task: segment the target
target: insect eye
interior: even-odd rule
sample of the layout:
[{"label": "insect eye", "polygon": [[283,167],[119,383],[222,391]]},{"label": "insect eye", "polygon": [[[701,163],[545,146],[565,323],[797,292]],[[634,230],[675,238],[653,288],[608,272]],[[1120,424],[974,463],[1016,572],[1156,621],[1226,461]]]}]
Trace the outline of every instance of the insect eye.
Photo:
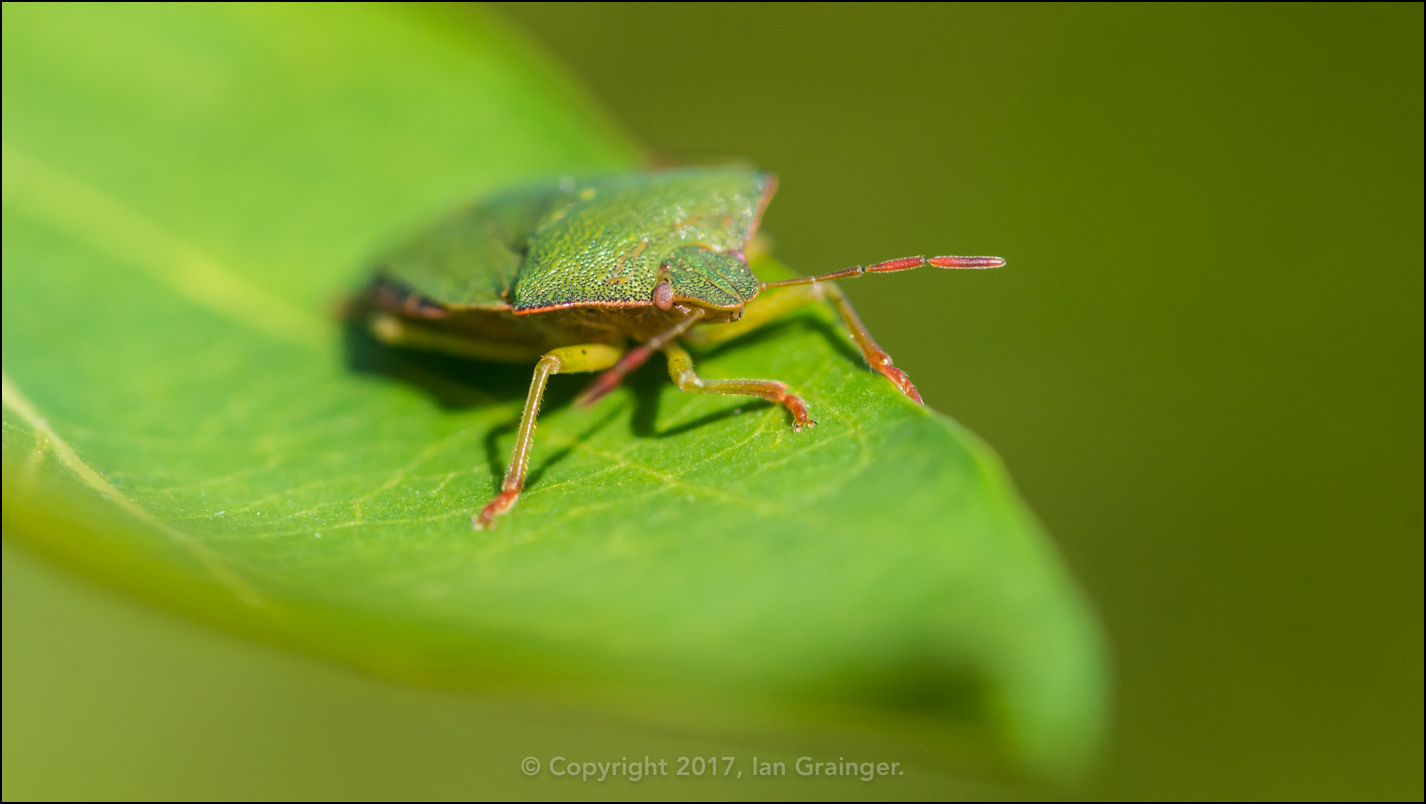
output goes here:
[{"label": "insect eye", "polygon": [[654,305],[660,309],[665,310],[671,309],[674,299],[671,284],[667,278],[663,278],[656,285],[653,291],[651,300]]}]

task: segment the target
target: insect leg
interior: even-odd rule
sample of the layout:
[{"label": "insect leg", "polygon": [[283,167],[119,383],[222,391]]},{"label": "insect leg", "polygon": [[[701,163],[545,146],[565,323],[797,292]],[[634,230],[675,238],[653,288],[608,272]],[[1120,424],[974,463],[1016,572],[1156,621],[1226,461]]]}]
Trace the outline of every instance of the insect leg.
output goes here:
[{"label": "insect leg", "polygon": [[600,371],[614,364],[620,356],[620,350],[604,344],[586,344],[555,349],[545,354],[537,364],[519,425],[513,454],[499,494],[472,518],[472,527],[478,530],[492,527],[496,516],[508,512],[516,502],[521,492],[528,464],[538,412],[548,379],[551,375],[560,373]]},{"label": "insect leg", "polygon": [[828,299],[841,315],[848,328],[853,339],[861,350],[870,367],[887,377],[907,396],[919,403],[924,404],[921,396],[904,371],[893,366],[890,356],[878,346],[841,290],[833,282],[825,285]]},{"label": "insect leg", "polygon": [[674,326],[626,353],[606,371],[598,377],[577,395],[575,404],[582,407],[588,407],[616,388],[627,374],[643,365],[653,353],[689,330],[704,314],[703,309],[694,309],[690,315],[680,321]]},{"label": "insect leg", "polygon": [[668,368],[670,376],[681,391],[693,393],[757,396],[786,407],[793,416],[793,431],[799,431],[804,427],[815,427],[815,422],[808,417],[805,403],[798,397],[788,393],[786,384],[778,381],[742,379],[720,380],[702,379],[695,373],[692,360],[687,351],[674,343],[662,347],[668,359]]},{"label": "insect leg", "polygon": [[710,346],[728,341],[809,303],[827,300],[837,309],[870,367],[887,377],[905,394],[918,402],[922,402],[920,395],[905,373],[893,366],[890,356],[878,346],[839,287],[834,282],[818,282],[783,287],[756,299],[745,307],[743,320],[729,324],[697,329],[684,336],[684,340],[696,346]]},{"label": "insect leg", "polygon": [[539,356],[539,351],[524,346],[489,343],[444,333],[405,320],[389,313],[379,312],[370,316],[367,322],[368,328],[372,335],[388,346],[438,352],[481,360],[523,362]]}]

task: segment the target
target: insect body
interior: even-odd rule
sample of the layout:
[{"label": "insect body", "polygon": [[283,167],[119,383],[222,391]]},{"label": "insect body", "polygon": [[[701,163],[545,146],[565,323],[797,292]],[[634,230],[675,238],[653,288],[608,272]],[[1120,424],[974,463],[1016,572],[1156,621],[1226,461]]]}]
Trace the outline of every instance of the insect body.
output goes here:
[{"label": "insect body", "polygon": [[990,268],[1005,264],[997,257],[915,257],[776,282],[760,282],[748,266],[747,250],[777,183],[772,175],[738,167],[626,174],[577,183],[569,179],[491,197],[446,219],[382,261],[356,307],[375,336],[390,345],[435,350],[487,360],[536,363],[534,374],[502,491],[471,519],[474,528],[488,528],[514,505],[523,487],[539,406],[548,378],[557,373],[602,372],[575,400],[586,406],[617,387],[623,377],[659,351],[666,353],[670,377],[686,392],[758,396],[788,409],[796,432],[813,425],[804,402],[775,380],[711,380],[699,378],[681,341],[703,346],[722,342],[807,303],[826,300],[837,308],[870,366],[919,403],[917,389],[876,344],[833,280],[931,265],[943,268]]}]

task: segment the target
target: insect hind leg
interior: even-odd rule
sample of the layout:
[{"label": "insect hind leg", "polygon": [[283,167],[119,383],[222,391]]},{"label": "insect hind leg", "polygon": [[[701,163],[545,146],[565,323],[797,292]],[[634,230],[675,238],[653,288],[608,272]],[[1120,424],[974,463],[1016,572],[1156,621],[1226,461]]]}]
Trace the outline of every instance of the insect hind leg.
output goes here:
[{"label": "insect hind leg", "polygon": [[388,346],[399,348],[438,352],[461,357],[500,362],[525,362],[540,356],[540,350],[516,344],[488,343],[474,338],[467,338],[443,332],[386,312],[375,312],[366,321],[368,330],[377,340]]}]

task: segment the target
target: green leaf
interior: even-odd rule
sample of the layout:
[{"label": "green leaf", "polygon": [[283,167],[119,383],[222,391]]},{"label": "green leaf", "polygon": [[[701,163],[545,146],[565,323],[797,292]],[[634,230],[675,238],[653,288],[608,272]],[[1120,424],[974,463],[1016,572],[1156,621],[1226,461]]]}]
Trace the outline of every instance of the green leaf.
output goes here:
[{"label": "green leaf", "polygon": [[705,376],[782,378],[808,400],[817,428],[794,435],[784,412],[753,401],[679,394],[655,364],[587,413],[566,404],[586,377],[555,377],[538,432],[527,494],[494,532],[471,532],[468,516],[497,489],[530,371],[384,349],[337,323],[336,309],[373,255],[462,199],[520,179],[634,166],[637,150],[537,57],[483,16],[450,20],[384,7],[26,6],[4,5],[4,522],[7,533],[109,582],[231,629],[410,680],[529,692],[683,728],[740,732],[816,728],[900,741],[959,763],[1006,760],[1037,775],[1074,776],[1092,758],[1103,728],[1106,688],[1102,641],[1070,578],[991,451],[948,418],[909,402],[865,366],[826,310],[810,310],[697,358]]}]

